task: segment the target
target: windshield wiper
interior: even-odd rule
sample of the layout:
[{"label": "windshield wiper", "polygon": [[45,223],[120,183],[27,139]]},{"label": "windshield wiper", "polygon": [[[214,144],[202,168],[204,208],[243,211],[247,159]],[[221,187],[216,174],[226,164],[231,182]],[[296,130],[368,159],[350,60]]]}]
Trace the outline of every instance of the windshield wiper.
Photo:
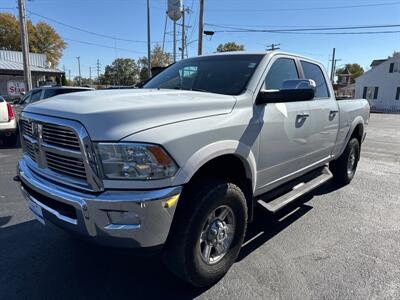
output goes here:
[{"label": "windshield wiper", "polygon": [[180,87],[174,87],[171,89],[180,90],[192,91],[205,92],[209,93],[209,91],[203,89],[195,88],[188,89],[184,89]]},{"label": "windshield wiper", "polygon": [[209,93],[209,91],[203,89],[195,88],[191,88],[190,91],[192,91],[205,92]]}]

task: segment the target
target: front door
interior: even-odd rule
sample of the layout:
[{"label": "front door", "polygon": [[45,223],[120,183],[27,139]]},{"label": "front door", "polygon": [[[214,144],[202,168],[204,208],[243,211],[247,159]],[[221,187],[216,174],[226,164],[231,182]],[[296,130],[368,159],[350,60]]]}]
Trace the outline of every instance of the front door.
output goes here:
[{"label": "front door", "polygon": [[[299,101],[297,102],[275,103],[269,103],[265,105],[256,105],[255,109],[260,110],[263,120],[263,124],[260,135],[260,148],[258,160],[257,185],[257,194],[262,193],[268,190],[270,186],[277,182],[284,181],[291,174],[306,166],[304,158],[310,152],[309,137],[311,126],[309,115],[309,101]],[[295,59],[283,56],[274,57],[268,67],[266,78],[262,89],[271,90],[277,90],[281,89],[284,81],[287,80],[300,78]]]}]

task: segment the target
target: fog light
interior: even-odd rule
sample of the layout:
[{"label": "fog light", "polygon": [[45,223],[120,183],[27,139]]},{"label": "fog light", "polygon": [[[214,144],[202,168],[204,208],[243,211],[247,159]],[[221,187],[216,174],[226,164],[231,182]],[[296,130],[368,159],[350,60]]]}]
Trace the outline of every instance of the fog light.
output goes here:
[{"label": "fog light", "polygon": [[108,211],[107,213],[110,223],[117,225],[140,225],[140,219],[139,215],[133,212],[127,211]]}]

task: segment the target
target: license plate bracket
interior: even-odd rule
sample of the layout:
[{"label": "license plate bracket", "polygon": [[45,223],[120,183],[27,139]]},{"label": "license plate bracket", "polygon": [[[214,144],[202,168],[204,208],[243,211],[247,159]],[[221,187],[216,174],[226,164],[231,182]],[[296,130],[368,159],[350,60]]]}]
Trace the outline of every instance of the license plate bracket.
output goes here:
[{"label": "license plate bracket", "polygon": [[43,215],[42,208],[36,203],[32,200],[30,199],[28,202],[28,206],[31,211],[37,220],[43,224],[45,224],[44,218]]}]

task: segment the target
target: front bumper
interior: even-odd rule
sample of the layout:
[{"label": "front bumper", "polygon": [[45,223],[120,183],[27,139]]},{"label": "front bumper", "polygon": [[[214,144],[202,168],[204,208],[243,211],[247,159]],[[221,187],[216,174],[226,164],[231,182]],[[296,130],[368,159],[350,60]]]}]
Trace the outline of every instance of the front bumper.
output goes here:
[{"label": "front bumper", "polygon": [[[83,193],[53,183],[41,177],[28,167],[23,159],[18,162],[17,170],[21,185],[21,190],[32,211],[32,205],[41,207],[42,217],[46,223],[50,222],[66,230],[71,231],[101,244],[110,246],[139,248],[144,247],[156,247],[165,243],[170,229],[176,206],[176,200],[181,192],[181,186],[149,191],[106,191],[99,194]],[[174,199],[173,204],[169,200]]]}]

